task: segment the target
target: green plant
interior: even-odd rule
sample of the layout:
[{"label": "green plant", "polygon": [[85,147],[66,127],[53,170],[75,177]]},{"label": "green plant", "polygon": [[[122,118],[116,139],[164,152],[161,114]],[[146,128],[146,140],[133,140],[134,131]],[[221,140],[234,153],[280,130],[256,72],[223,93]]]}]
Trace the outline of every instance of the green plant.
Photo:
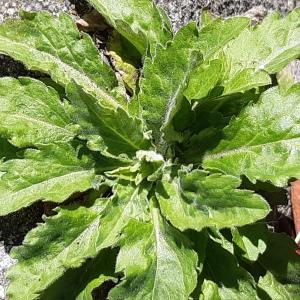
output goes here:
[{"label": "green plant", "polygon": [[7,215],[39,200],[56,202],[59,206],[54,216],[48,217],[27,235],[23,245],[14,249],[13,254],[20,262],[9,271],[11,282],[8,293],[11,299],[92,299],[92,292],[99,291],[108,280],[116,286],[109,291],[109,299],[151,299],[155,300],[208,299],[300,299],[300,261],[295,252],[295,244],[287,235],[269,232],[265,218],[270,210],[269,204],[255,190],[272,191],[287,185],[290,178],[300,178],[300,85],[285,77],[276,76],[289,62],[300,56],[300,10],[295,10],[282,20],[277,13],[268,16],[260,25],[252,27],[248,18],[238,17],[222,20],[203,13],[200,27],[193,22],[180,29],[174,37],[167,17],[151,1],[125,0],[89,0],[114,30],[109,39],[104,55],[108,56],[114,68],[103,62],[89,35],[78,31],[70,16],[62,14],[56,19],[45,13],[22,13],[22,19],[10,21],[0,26],[0,52],[22,62],[30,69],[48,74],[51,78],[0,78],[0,122],[1,148],[0,215]]}]

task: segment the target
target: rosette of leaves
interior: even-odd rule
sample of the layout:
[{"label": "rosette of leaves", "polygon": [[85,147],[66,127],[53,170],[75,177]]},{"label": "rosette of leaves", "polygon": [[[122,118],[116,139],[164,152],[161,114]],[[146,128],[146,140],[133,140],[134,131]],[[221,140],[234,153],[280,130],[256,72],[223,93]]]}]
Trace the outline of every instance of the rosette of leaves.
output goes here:
[{"label": "rosette of leaves", "polygon": [[[108,298],[112,300],[137,299],[169,300],[198,299],[299,299],[300,261],[295,252],[296,245],[287,235],[270,232],[265,219],[270,211],[270,204],[255,190],[272,190],[287,186],[289,179],[300,177],[300,86],[287,80],[276,80],[276,74],[300,55],[300,9],[282,18],[276,13],[269,16],[259,25],[253,27],[249,18],[237,17],[224,20],[203,14],[200,24],[190,23],[174,34],[164,13],[149,0],[107,0],[89,0],[113,30],[105,53],[99,53],[90,36],[78,31],[71,17],[62,13],[57,19],[45,13],[22,13],[21,19],[9,21],[0,26],[0,52],[24,63],[27,68],[46,74],[47,78],[0,78],[0,122],[1,148],[0,215],[7,215],[41,200],[57,203],[54,215],[48,217],[27,235],[22,246],[15,248],[12,253],[19,263],[9,271],[10,285],[8,291],[8,299],[90,299],[105,294],[109,287]],[[106,55],[115,61],[109,65],[101,58]]]}]

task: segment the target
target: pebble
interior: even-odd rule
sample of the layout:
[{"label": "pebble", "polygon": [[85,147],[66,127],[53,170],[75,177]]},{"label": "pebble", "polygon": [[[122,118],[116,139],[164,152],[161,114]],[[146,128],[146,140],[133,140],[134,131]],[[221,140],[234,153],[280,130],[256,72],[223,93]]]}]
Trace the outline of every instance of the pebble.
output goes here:
[{"label": "pebble", "polygon": [[17,262],[13,259],[6,253],[5,248],[2,242],[0,242],[0,300],[6,300],[5,293],[5,289],[7,288],[8,282],[5,275],[9,267],[10,267]]}]

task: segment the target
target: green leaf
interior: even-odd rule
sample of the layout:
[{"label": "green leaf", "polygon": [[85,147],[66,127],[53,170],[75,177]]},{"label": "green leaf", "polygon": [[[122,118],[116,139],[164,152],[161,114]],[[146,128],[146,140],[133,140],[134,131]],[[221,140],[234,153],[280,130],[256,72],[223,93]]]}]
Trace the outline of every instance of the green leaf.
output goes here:
[{"label": "green leaf", "polygon": [[10,139],[11,143],[19,147],[32,146],[32,145],[45,144],[56,142],[69,142],[75,135],[75,128],[71,126],[72,122],[70,117],[67,112],[56,91],[52,88],[48,87],[41,82],[30,78],[21,78],[17,79],[9,78],[0,78],[0,134]]},{"label": "green leaf", "polygon": [[81,207],[66,209],[61,209],[57,215],[51,218],[47,218],[45,224],[41,225],[29,233],[25,240],[24,245],[16,249],[13,256],[18,259],[19,263],[10,271],[9,276],[12,281],[9,292],[12,298],[34,299],[38,295],[46,288],[55,283],[64,273],[68,268],[76,268],[82,265],[86,259],[96,257],[102,249],[112,246],[118,241],[121,232],[131,218],[146,218],[145,203],[147,191],[143,190],[135,190],[130,185],[126,186],[119,184],[116,189],[116,194],[109,200],[100,199],[90,208]]},{"label": "green leaf", "polygon": [[[29,233],[25,238],[24,245],[14,249],[13,256],[18,259],[19,263],[10,270],[9,275],[11,283],[8,293],[12,299],[36,299],[41,292],[55,282],[59,277],[63,275],[66,269],[79,267],[83,263],[86,258],[95,256],[95,232],[100,225],[99,215],[105,207],[101,203],[90,208],[82,207],[66,209],[60,209],[58,215],[45,219],[46,223],[40,225]],[[17,281],[18,277],[22,280]]]},{"label": "green leaf", "polygon": [[300,291],[300,289],[299,284],[292,285],[290,284],[284,284],[280,282],[269,272],[267,272],[267,274],[259,279],[258,286],[260,288],[269,296],[269,299],[284,300],[290,300],[299,299]]},{"label": "green leaf", "polygon": [[236,251],[241,253],[242,257],[246,259],[254,262],[258,259],[259,255],[264,253],[267,247],[266,242],[267,236],[265,230],[261,230],[262,227],[261,224],[250,224],[252,225],[247,225],[243,227],[236,228],[232,228],[232,240],[236,247],[237,247]]},{"label": "green leaf", "polygon": [[245,17],[234,17],[226,19],[216,18],[212,20],[201,28],[199,34],[199,39],[197,45],[200,49],[203,55],[204,60],[205,60],[214,55],[217,51],[221,49],[225,46],[232,40],[238,36],[250,23],[250,19]]},{"label": "green leaf", "polygon": [[219,228],[244,225],[255,221],[264,218],[269,211],[269,206],[263,198],[250,191],[237,189],[240,184],[240,180],[236,177],[217,174],[209,175],[201,170],[195,170],[188,173],[185,171],[179,171],[178,176],[172,178],[166,174],[158,186],[156,193],[162,212],[173,225],[181,230],[194,229],[199,231],[204,228],[211,226]]},{"label": "green leaf", "polygon": [[96,288],[100,287],[99,293],[104,292],[101,285],[103,284],[109,286],[112,282],[116,281],[114,269],[115,269],[115,264],[117,253],[116,249],[105,249],[100,251],[100,254],[93,258],[88,258],[80,267],[67,269],[62,276],[50,286],[40,294],[39,299],[47,300],[51,300],[55,299],[64,300],[74,299],[79,300],[93,300],[92,294]]},{"label": "green leaf", "polygon": [[116,268],[117,272],[124,271],[125,275],[124,281],[110,292],[109,297],[112,300],[139,299],[153,299],[160,300],[187,299],[190,294],[196,286],[196,272],[197,258],[196,253],[191,249],[186,237],[166,223],[162,218],[157,208],[152,208],[152,218],[149,223],[145,223],[134,221],[130,222],[124,231],[122,240],[120,242],[121,249],[117,260],[117,264]]},{"label": "green leaf", "polygon": [[143,118],[145,119],[150,129],[153,130],[153,134],[157,144],[163,143],[160,130],[164,131],[167,139],[171,140],[180,138],[172,135],[172,131],[171,120],[180,107],[183,97],[183,92],[188,82],[190,74],[200,61],[200,56],[198,51],[192,50],[198,37],[198,30],[195,23],[190,23],[179,31],[172,42],[168,45],[166,49],[161,47],[157,49],[156,57],[152,58],[146,58],[143,71],[143,75],[139,85],[141,90],[138,96],[138,100]]},{"label": "green leaf", "polygon": [[281,282],[293,285],[297,285],[299,291],[300,275],[300,256],[296,252],[297,246],[293,240],[285,234],[272,233],[265,228],[261,230],[264,230],[267,237],[266,241],[267,247],[265,252],[259,257],[258,261],[266,270],[270,272]]},{"label": "green leaf", "polygon": [[204,160],[203,164],[205,168],[215,170],[236,176],[245,175],[254,183],[258,180],[263,181],[269,181],[278,186],[284,186],[289,178],[293,177],[298,178],[300,175],[298,166],[300,162],[300,155],[298,149],[300,145],[300,129],[298,124],[300,120],[299,106],[300,100],[300,86],[294,86],[294,88],[289,90],[289,94],[281,95],[277,87],[270,89],[263,93],[259,101],[255,104],[247,106],[243,112],[233,120],[224,130],[224,139],[219,142],[218,146],[204,156]]},{"label": "green leaf", "polygon": [[99,53],[88,35],[83,33],[79,33],[71,17],[65,14],[61,14],[59,18],[55,18],[47,13],[33,13],[23,12],[21,15],[22,19],[9,21],[0,25],[0,52],[24,63],[30,69],[44,72],[50,75],[53,80],[64,86],[73,80],[86,91],[94,94],[102,101],[113,106],[118,106],[118,103],[110,96],[108,91],[117,85],[117,81],[112,69],[100,59]]},{"label": "green leaf", "polygon": [[[208,95],[217,85],[223,88],[221,94],[226,95],[238,92],[243,92],[261,86],[269,85],[271,80],[268,74],[273,74],[279,71],[291,61],[299,56],[300,52],[300,32],[299,23],[300,9],[296,9],[282,19],[279,13],[274,13],[270,15],[258,26],[245,28],[243,31],[237,31],[236,38],[232,39],[210,58],[204,61],[204,64],[197,69],[191,76],[191,81],[185,94],[190,100],[195,99],[200,99]],[[214,47],[210,46],[215,37],[222,31],[213,30],[214,23],[218,21],[214,21],[202,29],[205,31],[207,27],[212,27],[212,34],[207,36],[202,42],[213,53]],[[234,33],[236,25],[228,23],[228,31]],[[201,86],[203,78],[208,78],[208,82]],[[218,68],[222,71],[216,74],[216,68]]]},{"label": "green leaf", "polygon": [[137,118],[129,116],[127,112],[122,107],[115,108],[103,105],[94,97],[84,92],[80,87],[74,83],[67,86],[67,93],[72,105],[70,114],[72,115],[73,120],[81,126],[80,136],[85,139],[90,140],[101,140],[102,145],[102,149],[99,150],[107,151],[115,156],[123,153],[132,156],[140,149],[148,149],[150,145],[150,142],[143,130],[143,122]]},{"label": "green leaf", "polygon": [[[93,300],[92,292],[98,287],[105,282],[109,281],[107,280],[112,280],[116,279],[114,277],[106,276],[101,274],[98,278],[96,278],[89,282],[87,286],[85,288],[78,296],[76,299],[77,300]],[[110,259],[112,258],[108,258],[108,262]]]},{"label": "green leaf", "polygon": [[208,280],[205,279],[201,287],[202,293],[200,296],[199,300],[221,300],[218,289],[218,285],[215,282]]},{"label": "green leaf", "polygon": [[203,296],[200,297],[201,300],[219,299],[226,300],[230,299],[235,300],[258,299],[253,278],[246,270],[239,266],[234,256],[229,252],[223,248],[221,244],[214,242],[210,240],[207,247],[205,264],[204,268],[205,268],[204,272],[206,281],[204,283],[202,287],[203,291]]},{"label": "green leaf", "polygon": [[141,56],[136,50],[125,38],[115,31],[114,31],[111,37],[107,46],[108,50],[108,54],[112,62],[114,67],[118,74],[121,78],[127,90],[132,94],[134,94],[137,86],[137,82],[139,75],[138,67],[141,63]]},{"label": "green leaf", "polygon": [[299,26],[300,22],[300,9],[298,8],[289,13],[285,18],[281,18],[280,13],[278,12],[273,13],[266,17],[262,23],[255,27],[251,27],[243,31],[236,39],[232,41],[224,51],[226,60],[231,63],[231,68],[230,73],[235,74],[246,68],[254,68],[256,72],[260,70],[264,70],[271,74],[275,73],[279,71],[292,60],[297,58],[299,56],[300,48],[300,30]]},{"label": "green leaf", "polygon": [[0,171],[4,173],[1,177],[0,186],[0,215],[5,215],[29,205],[39,200],[59,202],[62,202],[75,192],[82,192],[87,190],[92,187],[92,182],[95,176],[93,169],[93,162],[86,156],[79,158],[77,152],[71,146],[67,145],[53,145],[41,146],[40,150],[31,149],[25,150],[24,158],[8,160],[0,165]]},{"label": "green leaf", "polygon": [[132,43],[141,54],[145,54],[148,45],[150,45],[151,52],[155,50],[156,44],[166,45],[164,44],[172,38],[172,30],[169,21],[164,13],[160,9],[156,7],[152,0],[119,0],[117,6],[115,0],[88,0],[105,19],[111,26],[115,28],[118,32]]}]

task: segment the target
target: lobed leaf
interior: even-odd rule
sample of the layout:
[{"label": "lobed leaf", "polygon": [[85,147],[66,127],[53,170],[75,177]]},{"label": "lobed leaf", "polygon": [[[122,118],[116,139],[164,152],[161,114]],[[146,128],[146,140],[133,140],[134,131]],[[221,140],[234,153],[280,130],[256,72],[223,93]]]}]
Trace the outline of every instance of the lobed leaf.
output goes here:
[{"label": "lobed leaf", "polygon": [[282,95],[278,87],[270,89],[263,93],[260,99],[257,103],[247,106],[241,114],[231,121],[229,125],[223,131],[224,137],[214,149],[205,154],[203,164],[204,168],[211,169],[236,176],[246,175],[251,182],[262,181],[269,181],[278,186],[284,186],[291,177],[300,177],[298,165],[300,161],[299,149],[300,135],[299,127],[300,113],[298,108],[300,101],[300,86],[295,85],[293,89],[290,89],[288,94]]},{"label": "lobed leaf", "polygon": [[[236,31],[233,23],[230,31],[237,33],[235,38],[231,40],[221,48],[214,52],[215,47],[209,47],[211,43],[210,39],[214,40],[220,33],[216,30],[211,30],[211,35],[203,36],[202,45],[213,53],[191,76],[191,80],[189,85],[185,94],[190,100],[195,99],[200,99],[207,96],[209,97],[214,88],[221,87],[220,91],[220,95],[226,95],[238,92],[243,92],[257,87],[271,84],[271,80],[268,74],[273,74],[279,71],[291,61],[299,56],[300,52],[300,33],[299,22],[300,10],[296,9],[283,18],[281,18],[279,13],[270,14],[260,25],[248,27],[241,31]],[[205,32],[212,27],[213,29],[218,19],[210,23],[201,30]],[[202,84],[203,78],[209,78],[204,87]],[[228,23],[228,28],[230,27],[230,23]]]},{"label": "lobed leaf", "polygon": [[237,189],[240,184],[240,180],[235,177],[217,174],[209,175],[201,170],[195,170],[189,173],[179,171],[178,176],[171,178],[165,175],[159,184],[156,193],[162,213],[173,225],[181,230],[194,229],[199,231],[204,228],[210,226],[220,228],[235,226],[239,226],[256,221],[265,217],[269,211],[269,205],[259,196],[250,191]]},{"label": "lobed leaf", "polygon": [[204,270],[206,279],[202,286],[203,295],[200,296],[200,300],[221,299],[227,300],[228,299],[240,300],[249,299],[259,299],[255,287],[255,282],[251,275],[239,265],[234,256],[228,251],[224,249],[222,245],[211,240],[210,239],[207,246]]}]

